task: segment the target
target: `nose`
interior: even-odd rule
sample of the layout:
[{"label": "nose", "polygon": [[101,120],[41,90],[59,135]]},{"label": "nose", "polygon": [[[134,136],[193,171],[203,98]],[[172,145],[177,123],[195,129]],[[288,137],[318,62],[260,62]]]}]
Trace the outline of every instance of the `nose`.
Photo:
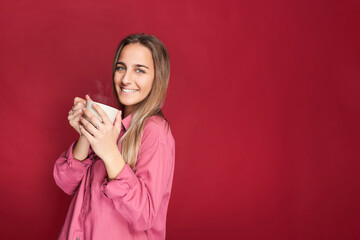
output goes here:
[{"label": "nose", "polygon": [[121,82],[123,85],[127,85],[131,83],[132,82],[131,77],[132,79],[130,72],[131,71],[125,71],[124,75],[122,77]]}]

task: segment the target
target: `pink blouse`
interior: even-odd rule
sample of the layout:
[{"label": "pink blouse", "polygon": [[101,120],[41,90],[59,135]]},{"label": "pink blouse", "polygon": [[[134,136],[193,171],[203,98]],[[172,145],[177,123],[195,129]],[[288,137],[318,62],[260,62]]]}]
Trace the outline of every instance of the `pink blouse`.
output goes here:
[{"label": "pink blouse", "polygon": [[[156,116],[152,116],[146,121],[139,151],[135,174],[127,163],[116,179],[109,181],[104,163],[90,148],[88,158],[83,161],[75,159],[72,152],[75,142],[57,159],[54,165],[53,174],[56,183],[67,195],[74,195],[72,200],[63,226],[58,239],[85,239],[104,240],[127,239],[165,239],[166,218],[173,180],[175,161],[175,142],[170,129],[163,118]],[[123,135],[130,125],[132,114],[122,120],[122,128],[119,138]],[[121,153],[121,143],[119,149]]]}]

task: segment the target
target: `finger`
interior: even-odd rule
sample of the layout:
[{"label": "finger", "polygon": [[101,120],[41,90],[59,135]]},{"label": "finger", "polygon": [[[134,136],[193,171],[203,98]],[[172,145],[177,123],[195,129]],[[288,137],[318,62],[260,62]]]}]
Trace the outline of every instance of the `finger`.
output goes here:
[{"label": "finger", "polygon": [[84,117],[85,117],[86,115],[87,119],[85,119],[95,126],[97,126],[97,129],[99,129],[99,126],[103,125],[102,124],[101,120],[100,122],[98,115],[97,117],[93,112],[86,108],[84,108],[82,109]]},{"label": "finger", "polygon": [[78,102],[82,102],[85,106],[86,102],[84,99],[83,99],[79,97],[75,97],[74,100],[74,104],[75,106]]},{"label": "finger", "polygon": [[93,101],[88,94],[85,96],[85,97],[87,101]]},{"label": "finger", "polygon": [[114,122],[114,125],[118,132],[122,131],[121,130],[121,123],[122,119],[121,116],[122,112],[120,111],[118,111]]},{"label": "finger", "polygon": [[84,117],[87,117],[87,120],[91,123],[95,125],[95,124],[99,124],[100,122],[99,118],[91,111],[87,108],[84,108],[80,110],[83,112]]},{"label": "finger", "polygon": [[70,120],[76,116],[80,114],[81,116],[82,114],[82,109],[77,109],[76,111],[72,110],[70,110],[68,116],[68,120]]},{"label": "finger", "polygon": [[78,114],[76,115],[69,115],[68,117],[68,121],[69,119],[70,123],[72,123],[75,122],[73,123],[79,122],[80,117],[82,117],[82,114]]},{"label": "finger", "polygon": [[69,119],[69,121],[70,125],[74,127],[79,126],[80,123],[81,125],[80,118],[83,116],[80,114],[78,115],[73,117]]},{"label": "finger", "polygon": [[68,120],[70,120],[74,118],[75,117],[74,112],[73,110],[70,110],[68,114]]},{"label": "finger", "polygon": [[76,116],[72,114],[69,114],[68,117],[69,122],[71,120]]},{"label": "finger", "polygon": [[95,125],[87,120],[86,118],[82,117],[80,117],[80,121],[83,127],[85,127],[88,132],[93,136],[95,137],[98,136],[98,130],[95,126],[100,124],[95,124]]},{"label": "finger", "polygon": [[95,138],[81,125],[78,127],[80,128],[80,132],[82,133],[89,142],[90,143],[92,144],[93,143]]},{"label": "finger", "polygon": [[80,117],[83,113],[82,109],[77,109],[79,110],[74,111],[72,115],[75,117],[80,115]]},{"label": "finger", "polygon": [[72,108],[73,111],[76,111],[78,109],[83,108],[86,106],[80,101],[76,103]]},{"label": "finger", "polygon": [[93,103],[92,106],[99,115],[101,118],[104,124],[108,125],[109,124],[113,125],[112,124],[110,120],[106,113],[100,106],[95,103]]}]

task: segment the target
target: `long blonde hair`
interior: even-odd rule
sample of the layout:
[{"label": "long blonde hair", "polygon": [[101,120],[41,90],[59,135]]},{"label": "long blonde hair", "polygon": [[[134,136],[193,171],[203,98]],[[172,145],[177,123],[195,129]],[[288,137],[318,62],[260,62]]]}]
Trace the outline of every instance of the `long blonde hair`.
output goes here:
[{"label": "long blonde hair", "polygon": [[142,34],[131,34],[121,41],[117,49],[114,59],[112,71],[113,87],[113,91],[115,95],[118,107],[124,112],[124,105],[119,100],[115,86],[114,77],[116,71],[116,67],[121,51],[127,44],[138,43],[146,47],[151,51],[154,64],[155,73],[152,88],[148,96],[144,100],[137,104],[136,112],[135,110],[129,127],[125,134],[121,137],[120,142],[122,142],[122,156],[135,173],[135,167],[139,149],[141,144],[142,135],[146,120],[150,117],[156,115],[161,117],[168,123],[161,110],[165,100],[170,74],[170,61],[168,52],[164,44],[159,39],[154,36],[141,33]]}]

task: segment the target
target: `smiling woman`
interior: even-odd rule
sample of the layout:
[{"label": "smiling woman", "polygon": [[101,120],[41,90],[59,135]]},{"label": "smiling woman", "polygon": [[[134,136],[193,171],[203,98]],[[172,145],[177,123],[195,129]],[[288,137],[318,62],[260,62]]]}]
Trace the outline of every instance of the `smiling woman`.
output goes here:
[{"label": "smiling woman", "polygon": [[136,105],[145,99],[149,95],[154,79],[154,66],[151,51],[146,47],[138,43],[134,43],[125,46],[122,50],[116,65],[116,70],[114,76],[114,82],[116,91],[120,102],[125,105],[125,109],[124,116],[127,116],[135,111]]},{"label": "smiling woman", "polygon": [[[162,42],[154,36],[142,34],[134,34],[127,37],[120,43],[115,55],[113,66],[113,90],[120,110],[113,124],[109,119],[105,112],[96,104],[91,105],[99,114],[101,121],[85,106],[85,99],[76,97],[68,118],[70,124],[79,134],[79,139],[73,142],[68,149],[56,160],[53,173],[56,184],[66,193],[74,196],[58,239],[165,239],[166,218],[172,185],[175,161],[175,141],[172,135],[169,124],[161,110],[164,102],[170,74],[170,65],[168,52]],[[87,95],[86,100],[92,100]]]}]

